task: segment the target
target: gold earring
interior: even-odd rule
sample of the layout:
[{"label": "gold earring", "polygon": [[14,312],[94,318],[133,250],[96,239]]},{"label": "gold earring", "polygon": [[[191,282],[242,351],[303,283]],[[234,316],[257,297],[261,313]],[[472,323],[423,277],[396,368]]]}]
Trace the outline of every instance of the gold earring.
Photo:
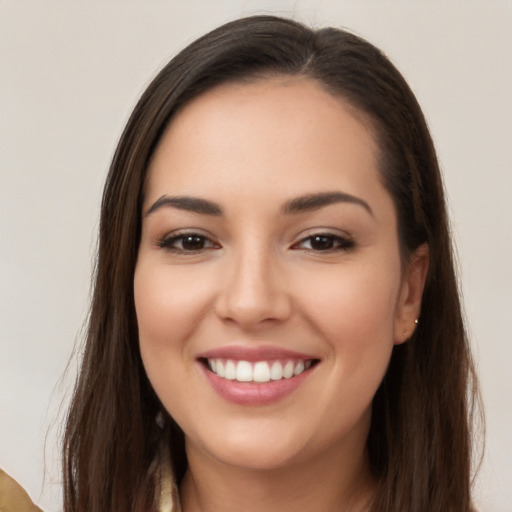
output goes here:
[{"label": "gold earring", "polygon": [[[408,338],[408,330],[406,329],[404,329],[403,334],[404,339],[407,340]],[[417,317],[414,321],[415,326],[417,326],[419,322],[418,318]],[[414,332],[414,329],[413,330]]]}]

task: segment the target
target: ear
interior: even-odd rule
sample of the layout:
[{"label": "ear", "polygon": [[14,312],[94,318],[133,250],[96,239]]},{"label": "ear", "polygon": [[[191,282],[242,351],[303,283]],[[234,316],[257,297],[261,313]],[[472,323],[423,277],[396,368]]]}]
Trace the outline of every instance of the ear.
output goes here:
[{"label": "ear", "polygon": [[400,344],[408,340],[414,332],[421,310],[421,305],[422,297],[429,265],[429,250],[427,244],[423,244],[411,255],[405,269],[395,316],[394,333],[394,344]]}]

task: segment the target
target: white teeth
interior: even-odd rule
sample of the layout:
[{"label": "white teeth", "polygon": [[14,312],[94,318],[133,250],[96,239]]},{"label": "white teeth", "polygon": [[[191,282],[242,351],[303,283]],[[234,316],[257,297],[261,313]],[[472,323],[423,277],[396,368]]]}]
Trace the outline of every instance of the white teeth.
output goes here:
[{"label": "white teeth", "polygon": [[250,363],[246,361],[239,361],[236,367],[236,380],[242,382],[249,382],[253,380],[253,375],[252,367]]},{"label": "white teeth", "polygon": [[304,361],[293,361],[289,360],[285,362],[277,361],[268,362],[266,361],[260,361],[253,363],[246,361],[238,361],[229,359],[225,360],[221,359],[208,359],[208,365],[212,372],[218,376],[230,380],[235,380],[241,382],[253,382],[264,383],[284,379],[288,379],[299,375],[312,366],[312,360]]},{"label": "white teeth", "polygon": [[234,361],[232,360],[227,360],[225,366],[225,373],[224,378],[228,379],[229,380],[235,380],[236,376],[236,366]]},{"label": "white teeth", "polygon": [[305,366],[303,361],[299,361],[295,366],[293,374],[296,376],[303,372],[305,370]]},{"label": "white teeth", "polygon": [[285,365],[284,369],[283,370],[283,378],[291,378],[293,375],[294,369],[294,365],[292,361],[288,361]]},{"label": "white teeth", "polygon": [[270,381],[271,375],[269,365],[267,362],[258,362],[254,365],[253,376],[253,380],[256,382],[266,382]]},{"label": "white teeth", "polygon": [[271,369],[270,370],[270,379],[275,380],[279,380],[283,378],[283,368],[281,363],[277,361],[275,361],[272,365]]}]

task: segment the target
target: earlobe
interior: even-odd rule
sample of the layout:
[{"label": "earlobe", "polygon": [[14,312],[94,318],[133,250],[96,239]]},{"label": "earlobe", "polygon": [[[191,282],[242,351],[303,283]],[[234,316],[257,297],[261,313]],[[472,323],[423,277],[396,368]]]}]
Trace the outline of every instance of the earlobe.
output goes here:
[{"label": "earlobe", "polygon": [[394,343],[399,344],[403,343],[411,337],[415,330],[419,322],[423,292],[429,267],[429,249],[427,244],[423,244],[414,251],[407,264],[404,275],[395,317],[394,336]]}]

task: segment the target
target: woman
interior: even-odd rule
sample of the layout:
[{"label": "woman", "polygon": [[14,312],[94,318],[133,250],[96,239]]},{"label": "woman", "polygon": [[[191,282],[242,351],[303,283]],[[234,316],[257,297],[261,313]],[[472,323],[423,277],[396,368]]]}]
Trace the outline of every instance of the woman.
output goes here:
[{"label": "woman", "polygon": [[293,21],[272,17],[253,17],[229,23],[197,40],[173,59],[151,83],[133,112],[115,154],[103,196],[95,287],[82,365],[67,421],[64,443],[65,511],[233,510],[470,511],[470,423],[475,387],[474,373],[466,339],[454,271],[442,183],[433,145],[422,112],[403,78],[377,49],[352,34],[333,29],[311,30]]}]

